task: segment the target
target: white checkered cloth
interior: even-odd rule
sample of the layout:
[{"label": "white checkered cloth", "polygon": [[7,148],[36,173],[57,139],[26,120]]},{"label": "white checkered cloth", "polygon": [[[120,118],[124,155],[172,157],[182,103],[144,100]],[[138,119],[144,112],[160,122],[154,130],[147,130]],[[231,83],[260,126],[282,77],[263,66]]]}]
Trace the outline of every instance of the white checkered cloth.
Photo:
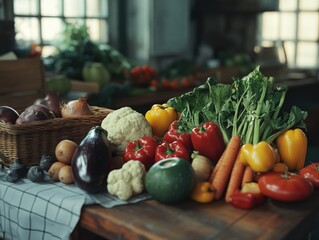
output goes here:
[{"label": "white checkered cloth", "polygon": [[4,180],[5,173],[0,172],[0,238],[11,240],[55,240],[59,239],[64,240],[68,240],[80,217],[81,209],[83,205],[95,204],[99,204],[106,208],[110,208],[119,205],[134,203],[150,198],[148,194],[139,195],[127,201],[122,201],[115,197],[113,197],[106,192],[95,194],[88,194],[74,185],[68,185],[58,182],[53,182],[49,181],[47,175],[44,183],[34,183],[27,179],[22,179],[15,183],[10,183]]}]

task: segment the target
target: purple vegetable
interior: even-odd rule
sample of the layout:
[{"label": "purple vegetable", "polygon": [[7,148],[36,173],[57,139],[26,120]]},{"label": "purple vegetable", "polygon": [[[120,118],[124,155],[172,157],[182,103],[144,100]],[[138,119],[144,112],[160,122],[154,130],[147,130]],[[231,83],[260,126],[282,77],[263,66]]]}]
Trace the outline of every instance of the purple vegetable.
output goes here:
[{"label": "purple vegetable", "polygon": [[55,117],[54,115],[46,106],[38,104],[34,104],[25,109],[16,120],[16,124],[20,124],[30,122],[36,121],[45,120],[51,119]]},{"label": "purple vegetable", "polygon": [[61,114],[60,105],[62,102],[62,100],[60,96],[52,93],[46,93],[48,94],[44,97],[46,98],[37,99],[34,103],[35,104],[41,104],[46,106],[49,110],[53,112],[56,117],[61,117]]},{"label": "purple vegetable", "polygon": [[106,190],[106,180],[107,176],[110,171],[111,167],[111,149],[107,137],[107,133],[101,126],[97,126],[92,128],[81,142],[73,155],[72,162],[72,171],[75,183],[78,187],[90,193],[99,192],[97,191]]},{"label": "purple vegetable", "polygon": [[10,122],[11,124],[15,124],[16,120],[19,116],[18,112],[14,109],[12,107],[6,106],[0,106],[0,120],[4,121],[5,122]]}]

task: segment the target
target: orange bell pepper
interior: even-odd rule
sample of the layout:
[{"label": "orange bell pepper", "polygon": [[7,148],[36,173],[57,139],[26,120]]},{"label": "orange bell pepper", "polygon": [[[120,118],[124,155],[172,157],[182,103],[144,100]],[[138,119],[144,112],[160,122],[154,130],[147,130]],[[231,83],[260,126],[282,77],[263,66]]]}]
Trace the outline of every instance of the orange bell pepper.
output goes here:
[{"label": "orange bell pepper", "polygon": [[175,109],[171,107],[167,104],[154,104],[151,109],[146,112],[145,117],[146,119],[150,124],[152,128],[153,136],[162,137],[163,137],[168,130],[172,122],[178,119],[178,114],[175,110]]},{"label": "orange bell pepper", "polygon": [[286,173],[284,172],[288,171],[288,168],[286,164],[279,162],[275,164],[272,170],[275,172]]},{"label": "orange bell pepper", "polygon": [[202,203],[208,203],[213,201],[215,196],[214,192],[211,188],[211,184],[208,182],[203,182],[197,181],[194,189],[191,195],[191,199],[197,202]]}]

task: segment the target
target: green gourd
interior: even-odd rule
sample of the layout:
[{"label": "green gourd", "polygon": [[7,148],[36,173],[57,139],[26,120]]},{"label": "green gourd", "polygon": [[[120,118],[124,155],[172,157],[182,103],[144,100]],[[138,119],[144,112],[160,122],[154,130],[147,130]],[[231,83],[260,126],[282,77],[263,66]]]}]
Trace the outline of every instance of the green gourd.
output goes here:
[{"label": "green gourd", "polygon": [[195,185],[195,174],[189,161],[179,158],[174,157],[161,160],[152,166],[146,174],[145,185],[147,192],[156,200],[163,203],[167,203],[171,204],[175,203],[180,202],[188,198],[192,192]]}]

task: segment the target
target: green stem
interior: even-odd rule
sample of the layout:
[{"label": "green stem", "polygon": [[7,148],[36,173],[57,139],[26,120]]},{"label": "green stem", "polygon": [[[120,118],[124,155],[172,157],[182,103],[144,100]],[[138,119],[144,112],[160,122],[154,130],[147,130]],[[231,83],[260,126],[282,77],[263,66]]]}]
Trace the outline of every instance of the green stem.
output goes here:
[{"label": "green stem", "polygon": [[225,144],[227,145],[230,139],[228,135],[226,130],[225,129],[221,122],[220,117],[218,119],[219,127],[221,131]]},{"label": "green stem", "polygon": [[243,130],[244,127],[246,122],[246,111],[242,111],[239,118],[238,119],[240,120],[238,120],[240,123],[238,127],[237,128],[237,134],[243,137],[245,134],[245,132]]},{"label": "green stem", "polygon": [[254,125],[254,121],[249,121],[248,123],[246,137],[245,135],[246,139],[245,137],[245,143],[252,143],[252,136]]},{"label": "green stem", "polygon": [[239,108],[247,91],[248,91],[248,87],[241,96],[236,106],[236,108],[233,120],[233,125],[232,136],[237,135],[238,135],[238,126],[237,128],[238,120],[238,116]]},{"label": "green stem", "polygon": [[[279,103],[274,114],[273,113],[272,119],[274,119],[278,118],[279,114],[284,102],[286,94],[287,91],[283,90]],[[273,130],[271,125],[269,123],[263,133],[263,139],[264,139],[268,138],[271,133],[272,129]]]},{"label": "green stem", "polygon": [[132,150],[135,152],[141,149],[142,148],[141,144],[139,140],[136,141],[136,147]]},{"label": "green stem", "polygon": [[240,125],[238,126],[238,130],[237,131],[238,135],[242,136],[243,134],[243,129],[245,125],[245,121],[241,121]]},{"label": "green stem", "polygon": [[[247,122],[244,122],[244,124],[242,124],[242,129],[241,133],[242,139],[245,134],[247,130],[248,124]],[[243,142],[246,143],[248,142]]]},{"label": "green stem", "polygon": [[287,91],[286,90],[282,90],[282,93],[279,103],[273,116],[275,118],[277,118],[283,105],[286,95]]},{"label": "green stem", "polygon": [[267,81],[263,82],[263,87],[260,99],[259,99],[255,115],[254,127],[253,144],[257,144],[259,142],[260,138],[259,132],[260,126],[260,116],[261,110],[264,100],[265,97],[267,92]]},{"label": "green stem", "polygon": [[166,148],[165,153],[166,155],[173,154],[175,152],[170,146],[168,142],[166,144]]}]

